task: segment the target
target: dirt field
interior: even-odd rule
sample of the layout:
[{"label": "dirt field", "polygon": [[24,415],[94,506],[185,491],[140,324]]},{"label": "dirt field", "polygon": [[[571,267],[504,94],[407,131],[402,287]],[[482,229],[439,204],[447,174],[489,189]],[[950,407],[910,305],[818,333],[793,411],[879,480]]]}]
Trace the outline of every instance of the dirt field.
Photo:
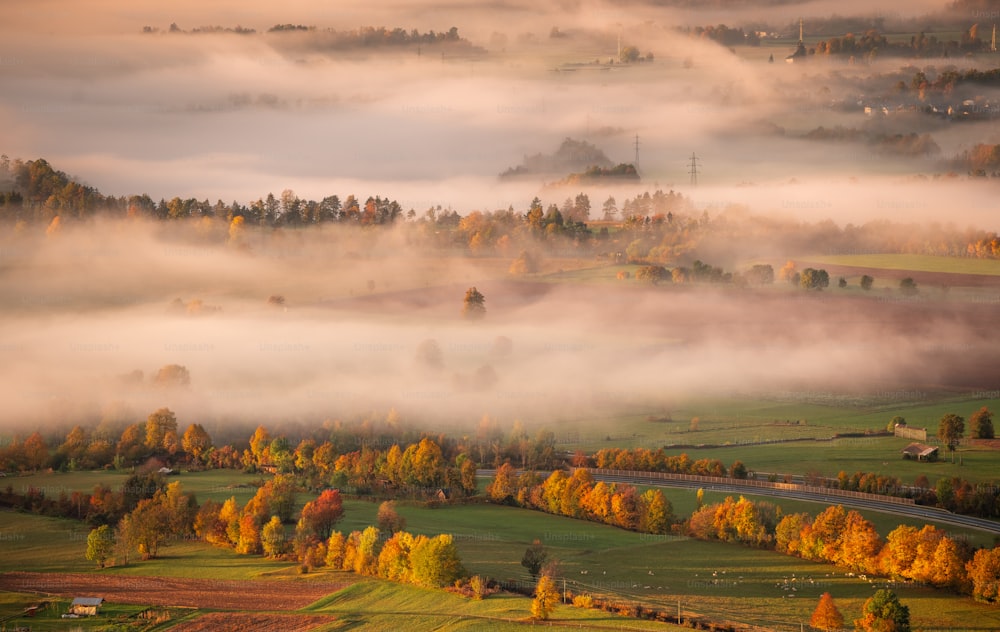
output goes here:
[{"label": "dirt field", "polygon": [[280,630],[284,632],[305,632],[321,625],[333,622],[337,619],[331,616],[313,615],[302,615],[223,613],[208,613],[190,621],[184,622],[172,628],[171,632],[212,632],[216,630],[229,630],[235,632],[271,632],[275,630]]},{"label": "dirt field", "polygon": [[141,605],[178,606],[222,610],[260,611],[296,610],[346,586],[341,584],[298,581],[224,581],[159,577],[119,576],[92,574],[64,574],[12,572],[0,574],[0,590],[6,591],[75,597],[88,596],[101,597],[112,603]]}]

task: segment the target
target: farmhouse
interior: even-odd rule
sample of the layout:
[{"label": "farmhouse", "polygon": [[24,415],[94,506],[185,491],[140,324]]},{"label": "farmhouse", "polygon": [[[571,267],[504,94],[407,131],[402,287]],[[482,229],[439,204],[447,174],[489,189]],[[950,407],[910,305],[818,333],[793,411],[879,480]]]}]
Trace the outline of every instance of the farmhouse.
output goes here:
[{"label": "farmhouse", "polygon": [[930,446],[920,443],[915,442],[908,445],[902,450],[903,458],[908,459],[916,458],[919,461],[935,461],[938,457],[939,448],[935,446]]},{"label": "farmhouse", "polygon": [[96,616],[104,600],[99,597],[76,597],[71,603],[69,613],[78,616]]}]

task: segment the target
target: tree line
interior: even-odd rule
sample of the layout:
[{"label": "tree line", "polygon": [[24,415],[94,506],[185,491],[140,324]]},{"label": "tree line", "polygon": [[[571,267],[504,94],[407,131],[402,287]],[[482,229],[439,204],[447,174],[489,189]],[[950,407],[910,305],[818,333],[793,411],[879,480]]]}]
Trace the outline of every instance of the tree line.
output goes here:
[{"label": "tree line", "polygon": [[700,507],[687,522],[687,533],[700,539],[734,542],[812,560],[840,565],[856,573],[918,583],[973,596],[977,600],[995,603],[1000,579],[1000,548],[974,550],[965,541],[951,537],[944,531],[929,524],[919,528],[901,524],[883,540],[873,525],[856,511],[847,511],[841,506],[830,506],[814,517],[806,513],[787,514],[779,519],[777,509],[770,503],[727,497],[724,502]]},{"label": "tree line", "polygon": [[[827,254],[862,251],[869,252],[996,258],[999,250],[988,246],[997,238],[996,233],[970,228],[944,228],[878,221],[840,227],[829,220],[813,224],[782,222],[725,209],[712,218],[706,210],[698,214],[686,197],[673,191],[640,194],[619,204],[612,195],[601,205],[599,213],[605,223],[596,229],[590,215],[597,211],[584,191],[566,198],[561,205],[534,198],[525,209],[472,210],[462,214],[452,208],[432,207],[420,214],[387,197],[326,196],[320,200],[302,199],[289,189],[276,196],[272,192],[247,204],[176,197],[154,201],[148,195],[106,196],[54,169],[44,158],[27,162],[0,157],[0,221],[26,228],[32,224],[69,224],[102,215],[121,218],[140,217],[155,221],[197,222],[199,240],[251,250],[247,231],[296,229],[324,225],[395,228],[403,231],[412,246],[433,249],[462,249],[471,254],[514,256],[523,251],[538,260],[537,252],[545,249],[556,254],[590,255],[620,263],[627,260],[691,269],[689,262],[699,260],[698,251],[708,242],[756,243],[765,248],[780,243],[786,250]],[[984,146],[969,153],[973,172],[993,170],[992,146]]]},{"label": "tree line", "polygon": [[632,485],[612,483],[596,482],[586,469],[576,469],[570,476],[561,470],[555,470],[545,479],[535,472],[529,471],[518,472],[508,462],[498,469],[486,492],[487,496],[495,502],[534,509],[557,515],[603,523],[630,530],[656,534],[667,534],[674,519],[672,505],[658,488],[639,493]]}]

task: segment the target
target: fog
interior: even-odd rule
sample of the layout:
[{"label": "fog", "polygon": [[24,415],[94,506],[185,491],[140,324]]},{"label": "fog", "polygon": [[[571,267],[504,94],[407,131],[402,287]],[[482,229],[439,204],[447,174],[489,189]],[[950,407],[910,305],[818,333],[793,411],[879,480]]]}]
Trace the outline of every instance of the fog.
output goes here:
[{"label": "fog", "polygon": [[[675,288],[662,291],[635,284],[613,287],[509,282],[488,259],[431,257],[408,249],[393,229],[376,235],[318,229],[285,237],[262,237],[251,253],[203,243],[195,228],[165,230],[164,225],[116,221],[69,228],[48,237],[10,242],[3,246],[0,387],[3,425],[92,423],[125,409],[134,421],[165,405],[184,423],[201,422],[211,429],[230,421],[271,424],[344,419],[396,409],[405,418],[431,428],[477,421],[484,414],[531,423],[662,409],[696,397],[796,391],[870,393],[921,387],[990,388],[998,377],[975,360],[996,352],[989,307],[873,298],[846,299],[775,292]],[[474,284],[487,296],[487,318],[472,322],[461,317],[462,296]],[[191,380],[188,386],[155,385],[156,370],[171,363],[187,367]],[[440,367],[422,360],[421,345],[431,338],[441,351]],[[272,295],[284,296],[284,306],[267,303]],[[498,337],[511,341],[505,353]]]},{"label": "fog", "polygon": [[[525,208],[535,195],[552,204],[585,189],[598,213],[603,198],[673,188],[713,214],[738,204],[753,212],[806,221],[862,222],[875,219],[942,222],[996,231],[995,185],[941,177],[943,161],[979,142],[1000,142],[1000,131],[990,122],[943,125],[923,118],[896,127],[933,135],[942,155],[928,158],[889,158],[860,143],[824,143],[800,138],[820,125],[893,129],[893,121],[871,123],[862,113],[828,107],[833,100],[857,100],[867,77],[900,72],[910,61],[888,58],[855,65],[823,59],[786,65],[787,48],[769,47],[748,58],[677,32],[672,27],[756,21],[778,24],[850,10],[841,3],[821,2],[721,13],[657,7],[654,2],[440,2],[416,6],[407,2],[157,3],[7,0],[0,7],[0,152],[25,159],[42,158],[107,194],[247,202],[289,188],[303,198],[381,195],[420,212],[437,204],[460,211]],[[3,423],[97,417],[113,402],[123,402],[140,417],[167,404],[184,420],[322,418],[394,407],[418,418],[476,419],[484,413],[529,418],[592,413],[596,405],[665,405],[684,396],[765,390],[899,388],[914,382],[944,384],[952,367],[939,346],[955,353],[984,341],[981,323],[950,312],[899,327],[902,306],[878,304],[870,312],[848,305],[734,297],[709,291],[665,294],[544,286],[519,295],[488,262],[452,258],[443,272],[393,230],[371,238],[319,230],[282,244],[263,236],[251,255],[139,222],[74,226],[50,239],[5,236],[0,264]],[[497,175],[529,155],[552,151],[567,136],[595,143],[614,163],[634,161],[638,136],[639,185],[547,188],[564,173],[501,183]],[[265,33],[279,22],[345,30],[369,25],[442,32],[454,27],[478,49],[423,48],[328,50],[302,33]],[[458,316],[464,289],[475,283],[487,294],[488,319],[471,325]],[[154,389],[149,377],[167,363],[188,367],[192,385],[183,389]],[[655,59],[639,65],[587,65],[615,57],[619,39]],[[426,338],[439,342],[445,366],[436,372],[420,366],[416,350]],[[883,6],[884,15],[907,19],[944,7],[940,1]],[[169,33],[171,22],[186,31],[211,25],[257,29],[253,35]],[[166,309],[175,297],[222,308],[194,315]],[[731,259],[788,257],[777,244],[774,252],[731,252]],[[472,375],[488,364],[497,378],[477,391]],[[514,342],[510,356],[490,355],[498,335]],[[697,188],[690,183],[688,161],[695,152],[701,164]],[[398,292],[415,288],[430,297],[420,306]],[[123,374],[143,370],[142,384],[123,382]],[[271,294],[287,297],[283,309],[266,304]]]}]

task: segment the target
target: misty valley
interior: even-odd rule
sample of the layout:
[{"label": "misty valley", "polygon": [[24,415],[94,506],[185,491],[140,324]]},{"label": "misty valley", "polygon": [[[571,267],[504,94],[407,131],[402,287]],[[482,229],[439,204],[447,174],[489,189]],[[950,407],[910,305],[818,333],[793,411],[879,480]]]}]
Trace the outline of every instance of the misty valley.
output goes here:
[{"label": "misty valley", "polygon": [[590,629],[813,630],[1000,630],[1000,447],[992,418],[1000,406],[1000,239],[996,213],[1000,162],[1000,60],[996,0],[925,0],[904,4],[634,0],[365,3],[144,3],[11,0],[0,12],[0,630],[516,630],[545,624]]}]

